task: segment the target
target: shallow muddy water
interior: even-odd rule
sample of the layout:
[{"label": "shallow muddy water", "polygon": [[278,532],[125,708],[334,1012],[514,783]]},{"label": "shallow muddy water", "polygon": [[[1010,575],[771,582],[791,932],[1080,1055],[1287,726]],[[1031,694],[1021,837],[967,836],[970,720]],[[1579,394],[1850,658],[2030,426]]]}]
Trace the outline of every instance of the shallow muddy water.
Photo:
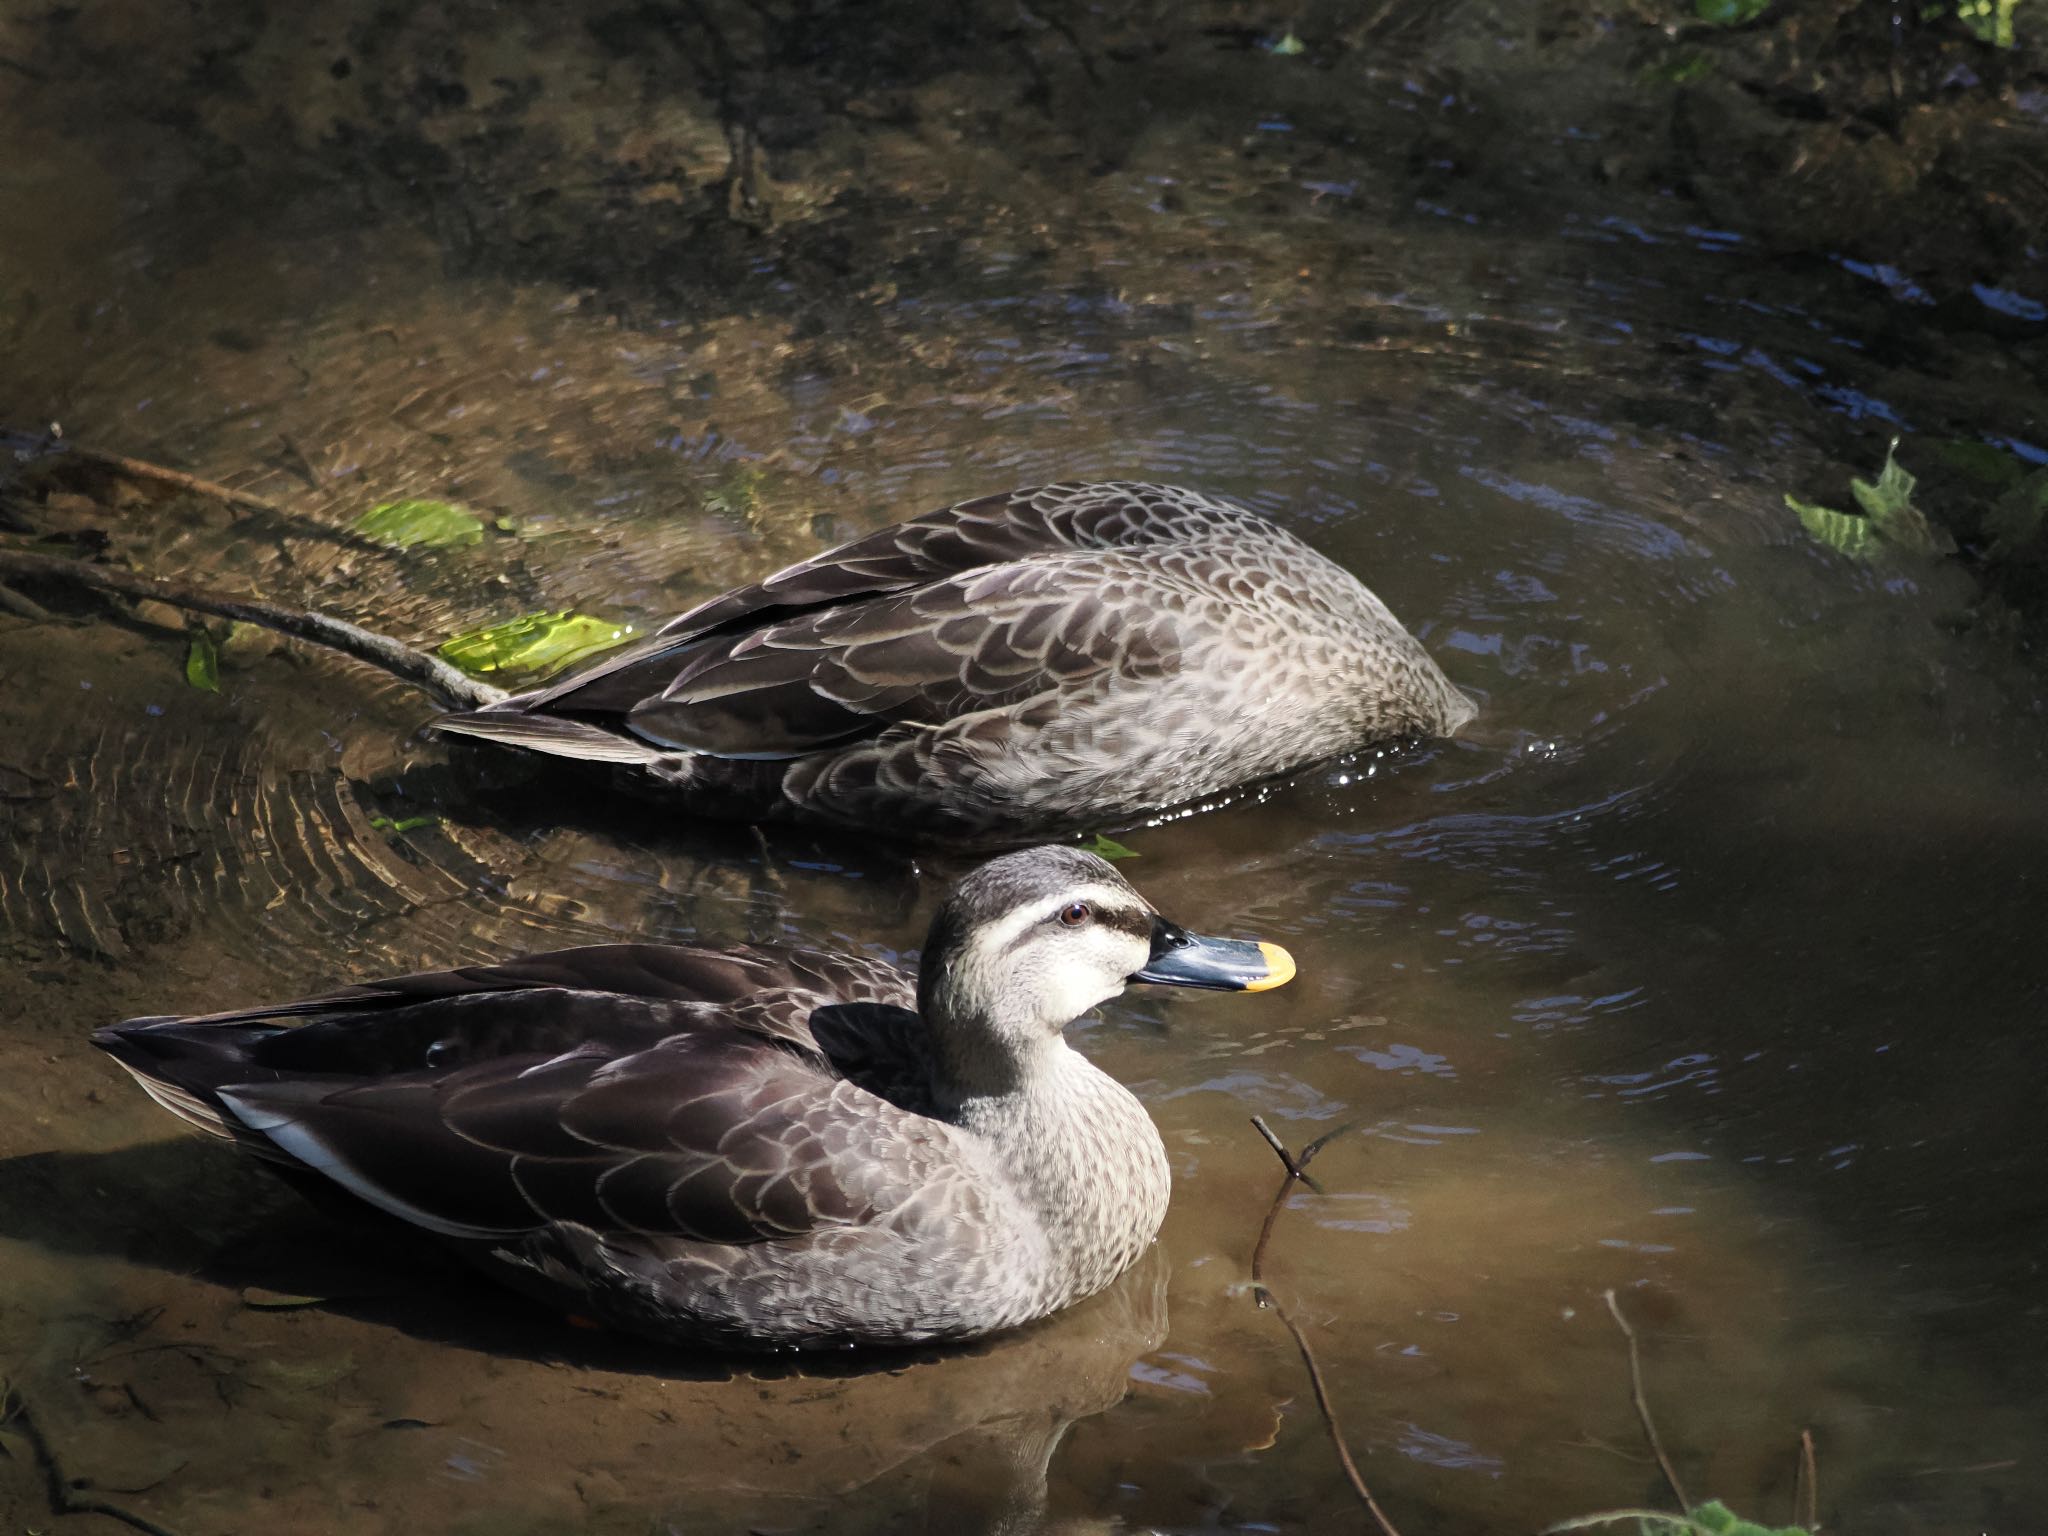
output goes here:
[{"label": "shallow muddy water", "polygon": [[[2048,461],[2043,261],[1921,300],[1858,259],[1789,258],[1646,183],[1573,172],[1638,150],[1631,119],[1535,69],[1527,27],[1479,6],[1334,60],[1261,47],[1285,17],[951,13],[943,22],[736,7],[386,13],[325,2],[293,12],[111,5],[0,22],[0,417],[260,493],[285,516],[110,491],[26,501],[10,542],[95,528],[120,562],[341,615],[416,641],[545,606],[642,625],[844,536],[973,494],[1052,479],[1157,478],[1241,498],[1361,574],[1484,706],[1465,739],[1363,756],[1202,814],[1121,830],[1133,881],[1182,923],[1285,943],[1301,977],[1260,998],[1127,996],[1075,1037],[1152,1108],[1177,1179],[1158,1251],[1110,1294],[1024,1334],[944,1357],[770,1369],[662,1354],[570,1329],[386,1234],[349,1232],[172,1124],[85,1042],[93,1026],[598,938],[783,938],[908,958],[958,854],[692,825],[582,779],[422,737],[423,699],[354,664],[246,634],[226,646],[218,694],[188,687],[176,624],[0,612],[0,1366],[72,1479],[177,1531],[1361,1529],[1289,1334],[1246,1285],[1279,1167],[1250,1116],[1296,1147],[1339,1128],[1273,1226],[1266,1275],[1309,1337],[1365,1478],[1407,1532],[1507,1531],[1666,1497],[1636,1424],[1609,1288],[1641,1331],[1650,1399],[1689,1493],[1789,1521],[1800,1432],[1816,1440],[1821,1522],[1836,1531],[2026,1531],[2047,1499],[2040,923],[2048,827],[2039,664],[1958,559],[1856,564],[1813,543],[1782,495],[1848,504],[1847,479],[1962,437]],[[447,496],[503,521],[480,546],[394,554],[345,536],[371,504]],[[53,1518],[21,1423],[0,1439],[0,1521],[40,1529]],[[756,172],[730,176],[721,110],[748,123]]]}]

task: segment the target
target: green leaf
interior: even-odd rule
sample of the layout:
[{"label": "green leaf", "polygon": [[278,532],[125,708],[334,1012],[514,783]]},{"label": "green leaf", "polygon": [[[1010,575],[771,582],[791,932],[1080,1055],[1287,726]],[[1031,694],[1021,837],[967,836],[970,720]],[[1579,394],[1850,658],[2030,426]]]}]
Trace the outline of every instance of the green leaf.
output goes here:
[{"label": "green leaf", "polygon": [[1933,526],[1911,500],[1918,480],[1897,462],[1898,438],[1892,439],[1884,466],[1875,484],[1858,478],[1851,481],[1851,492],[1879,534],[1889,542],[1918,554],[1944,554],[1954,552],[1954,540],[1944,531]]},{"label": "green leaf", "polygon": [[538,673],[557,670],[577,660],[626,642],[634,633],[634,627],[564,610],[534,613],[454,635],[438,647],[440,656],[469,674],[480,677],[501,673]]},{"label": "green leaf", "polygon": [[250,1286],[241,1290],[240,1299],[245,1307],[264,1310],[292,1310],[323,1304],[328,1298],[320,1296],[281,1292],[262,1287]]},{"label": "green leaf", "polygon": [[744,463],[731,469],[702,499],[704,509],[715,514],[752,519],[758,510],[760,488],[766,476],[759,467]]},{"label": "green leaf", "polygon": [[2011,486],[2023,478],[2026,472],[2024,464],[2018,457],[1992,445],[1978,440],[1958,438],[1943,440],[1936,445],[1937,457],[1948,467],[1986,486],[2000,488]]},{"label": "green leaf", "polygon": [[2016,36],[2012,18],[2019,0],[1958,0],[1955,9],[1958,17],[1978,40],[2003,48],[2015,47]]},{"label": "green leaf", "polygon": [[1688,1516],[1643,1509],[1621,1509],[1586,1515],[1562,1521],[1545,1528],[1543,1536],[1587,1530],[1633,1520],[1642,1536],[1814,1536],[1803,1527],[1765,1528],[1738,1516],[1717,1500],[1696,1507]]},{"label": "green leaf", "polygon": [[1805,501],[1787,494],[1784,499],[1813,537],[1837,551],[1858,559],[1869,558],[1878,545],[1875,529],[1869,520]]},{"label": "green leaf", "polygon": [[1138,852],[1100,833],[1091,836],[1089,841],[1081,845],[1084,850],[1110,861],[1140,857]]},{"label": "green leaf", "polygon": [[189,685],[202,691],[219,692],[219,654],[217,644],[211,632],[203,626],[195,626],[189,633],[188,653],[185,665],[185,675]]},{"label": "green leaf", "polygon": [[1706,1532],[1713,1536],[1811,1536],[1801,1527],[1793,1526],[1772,1529],[1742,1518],[1716,1499],[1691,1510],[1690,1521],[1694,1529]]},{"label": "green leaf", "polygon": [[395,820],[389,817],[379,815],[369,818],[372,828],[394,835],[401,835],[410,831],[437,824],[438,818],[432,815],[413,816]]},{"label": "green leaf", "polygon": [[1308,47],[1290,28],[1283,36],[1270,45],[1270,52],[1277,57],[1294,57],[1306,53]]},{"label": "green leaf", "polygon": [[1674,84],[1685,84],[1704,77],[1713,71],[1716,63],[1709,54],[1698,49],[1679,53],[1648,67],[1645,72],[1648,78]]},{"label": "green leaf", "polygon": [[1986,527],[1995,537],[2002,553],[2008,553],[2033,544],[2048,519],[2048,467],[2035,472],[2014,486],[1998,499],[1986,516]]},{"label": "green leaf", "polygon": [[363,536],[399,548],[448,546],[481,542],[485,526],[474,514],[449,502],[427,499],[410,498],[380,504],[358,518],[354,529]]},{"label": "green leaf", "polygon": [[292,1392],[309,1392],[330,1386],[355,1373],[357,1365],[352,1355],[345,1354],[331,1359],[291,1360],[265,1359],[257,1363],[257,1375],[267,1383]]},{"label": "green leaf", "polygon": [[1694,0],[1695,15],[1701,20],[1713,25],[1730,26],[1745,23],[1759,16],[1768,8],[1770,0]]}]

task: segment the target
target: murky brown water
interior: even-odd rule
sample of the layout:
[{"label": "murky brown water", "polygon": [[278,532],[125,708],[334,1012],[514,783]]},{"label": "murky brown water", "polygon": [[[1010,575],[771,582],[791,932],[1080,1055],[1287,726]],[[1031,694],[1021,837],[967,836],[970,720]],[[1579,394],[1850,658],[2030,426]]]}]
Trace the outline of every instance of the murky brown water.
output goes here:
[{"label": "murky brown water", "polygon": [[[1279,1219],[1268,1265],[1313,1341],[1366,1477],[1407,1532],[1509,1530],[1660,1497],[1601,1292],[1612,1286],[1644,1331],[1651,1395],[1690,1490],[1788,1520],[1799,1431],[1818,1442],[1822,1520],[1835,1530],[2025,1531],[2045,1501],[2040,879],[2048,852],[2039,667],[1995,625],[1957,623],[1977,592],[1959,565],[1856,567],[1810,544],[1780,494],[1843,500],[1893,434],[2048,442],[2043,337],[2021,323],[1922,329],[1912,300],[1840,263],[1786,264],[1673,199],[1560,175],[1572,131],[1626,148],[1628,125],[1535,105],[1527,70],[1468,100],[1442,55],[1291,60],[1175,19],[936,21],[926,50],[829,8],[772,35],[759,8],[647,8],[522,20],[452,3],[401,16],[330,2],[264,20],[258,7],[113,5],[0,20],[0,417],[234,482],[288,506],[285,523],[192,501],[40,508],[140,567],[328,609],[416,640],[545,605],[644,622],[889,517],[1040,479],[1138,475],[1243,498],[1364,575],[1486,706],[1469,741],[1337,766],[1254,802],[1127,834],[1135,881],[1181,921],[1285,942],[1302,978],[1262,999],[1127,998],[1080,1039],[1152,1106],[1178,1178],[1160,1252],[1111,1295],[1035,1331],[948,1358],[804,1375],[732,1369],[577,1335],[418,1252],[365,1243],[173,1127],[84,1042],[91,1026],[597,937],[781,936],[899,955],[915,947],[947,858],[710,830],[419,737],[420,698],[358,667],[259,638],[229,647],[218,696],[187,688],[175,629],[1,618],[0,1362],[76,1478],[178,1530],[1358,1529],[1291,1340],[1244,1288],[1277,1167],[1250,1114],[1298,1145],[1349,1122]],[[321,534],[400,494],[455,497],[513,525],[476,548],[392,556]],[[760,122],[772,229],[721,188],[728,149],[702,69],[724,49]],[[41,1528],[50,1514],[23,1440],[0,1433],[0,1523]],[[1459,57],[1527,41],[1469,7]],[[249,1286],[333,1298],[300,1310],[247,1306]]]}]

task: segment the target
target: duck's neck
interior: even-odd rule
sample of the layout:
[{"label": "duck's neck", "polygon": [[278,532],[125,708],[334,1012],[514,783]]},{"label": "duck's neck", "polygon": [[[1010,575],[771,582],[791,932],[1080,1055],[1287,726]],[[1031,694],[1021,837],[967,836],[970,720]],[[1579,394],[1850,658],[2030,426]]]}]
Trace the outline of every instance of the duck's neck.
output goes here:
[{"label": "duck's neck", "polygon": [[1006,1092],[967,1095],[955,1101],[955,1120],[989,1147],[999,1169],[1035,1217],[1047,1240],[1047,1286],[1067,1300],[1102,1288],[1138,1258],[1156,1234],[1166,1211],[1170,1179],[1164,1148],[1148,1113],[1130,1092],[1055,1036],[1021,1069]]}]

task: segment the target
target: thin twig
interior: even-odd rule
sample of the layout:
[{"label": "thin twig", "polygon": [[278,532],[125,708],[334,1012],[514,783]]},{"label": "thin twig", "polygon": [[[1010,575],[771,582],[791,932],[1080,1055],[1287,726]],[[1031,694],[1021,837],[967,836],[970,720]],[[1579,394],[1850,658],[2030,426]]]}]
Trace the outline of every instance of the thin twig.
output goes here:
[{"label": "thin twig", "polygon": [[52,448],[52,454],[99,467],[132,479],[152,482],[206,497],[236,508],[279,516],[288,515],[283,507],[271,500],[164,466],[112,452],[84,447],[66,441]]},{"label": "thin twig", "polygon": [[1254,1114],[1251,1118],[1251,1123],[1284,1164],[1291,1178],[1309,1184],[1318,1193],[1322,1193],[1305,1172],[1302,1164],[1298,1162],[1260,1116]]},{"label": "thin twig", "polygon": [[1306,1336],[1278,1300],[1264,1286],[1256,1286],[1262,1299],[1276,1314],[1293,1337],[1308,1373],[1313,1393],[1341,1466],[1352,1489],[1376,1521],[1385,1536],[1399,1536],[1399,1532],[1374,1498],[1351,1454],[1340,1427],[1317,1360]]},{"label": "thin twig", "polygon": [[1801,1457],[1795,1492],[1795,1521],[1810,1532],[1818,1530],[1817,1458],[1814,1439],[1810,1429],[1801,1429]]},{"label": "thin twig", "polygon": [[1287,1174],[1270,1205],[1252,1255],[1253,1290],[1259,1306],[1274,1311],[1294,1340],[1307,1370],[1315,1400],[1339,1461],[1352,1490],[1379,1526],[1382,1536],[1401,1536],[1398,1530],[1376,1502],[1353,1457],[1341,1429],[1319,1365],[1308,1338],[1262,1279],[1264,1251],[1290,1187],[1296,1180],[1313,1185],[1305,1171],[1307,1165],[1333,1138],[1361,1122],[1351,1122],[1313,1141],[1298,1158],[1290,1153],[1259,1116],[1252,1116],[1252,1123],[1286,1166]]},{"label": "thin twig", "polygon": [[1630,1361],[1633,1401],[1642,1427],[1681,1513],[1690,1511],[1692,1507],[1683,1490],[1672,1463],[1666,1453],[1651,1415],[1645,1392],[1636,1333],[1621,1311],[1614,1290],[1610,1288],[1603,1293],[1608,1308],[1625,1337]]},{"label": "thin twig", "polygon": [[66,1475],[54,1448],[24,1397],[10,1387],[0,1399],[0,1424],[15,1425],[28,1441],[44,1478],[47,1499],[53,1512],[59,1515],[83,1513],[100,1514],[126,1524],[148,1536],[179,1536],[175,1531],[112,1502],[82,1496],[79,1485]]},{"label": "thin twig", "polygon": [[225,596],[114,568],[0,547],[0,571],[45,578],[137,600],[158,601],[177,608],[249,622],[332,649],[382,669],[425,690],[455,708],[479,708],[506,698],[505,691],[475,680],[439,658],[384,635],[316,611],[295,610],[257,600]]}]

